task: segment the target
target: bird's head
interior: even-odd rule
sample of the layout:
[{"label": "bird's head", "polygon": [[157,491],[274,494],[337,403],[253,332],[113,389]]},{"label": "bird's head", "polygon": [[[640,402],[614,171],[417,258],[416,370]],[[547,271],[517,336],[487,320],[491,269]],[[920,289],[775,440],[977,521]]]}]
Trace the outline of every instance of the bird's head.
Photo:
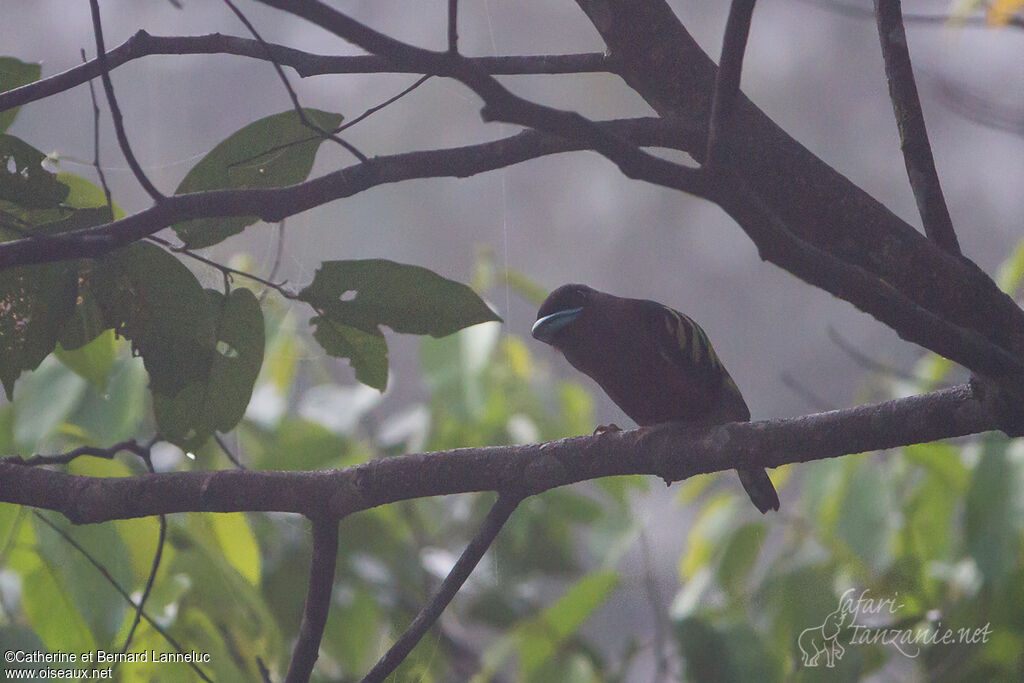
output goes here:
[{"label": "bird's head", "polygon": [[566,284],[553,291],[542,304],[538,310],[537,319],[532,328],[532,336],[542,342],[558,347],[560,338],[571,332],[573,325],[599,293],[591,288],[581,284]]}]

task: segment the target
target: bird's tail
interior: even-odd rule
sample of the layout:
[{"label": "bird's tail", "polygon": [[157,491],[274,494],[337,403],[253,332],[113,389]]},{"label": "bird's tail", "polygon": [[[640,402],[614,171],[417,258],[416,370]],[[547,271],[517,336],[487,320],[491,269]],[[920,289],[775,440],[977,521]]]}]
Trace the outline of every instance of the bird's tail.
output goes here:
[{"label": "bird's tail", "polygon": [[778,495],[765,469],[744,469],[737,471],[741,482],[751,500],[763,515],[769,510],[778,510],[780,505]]}]

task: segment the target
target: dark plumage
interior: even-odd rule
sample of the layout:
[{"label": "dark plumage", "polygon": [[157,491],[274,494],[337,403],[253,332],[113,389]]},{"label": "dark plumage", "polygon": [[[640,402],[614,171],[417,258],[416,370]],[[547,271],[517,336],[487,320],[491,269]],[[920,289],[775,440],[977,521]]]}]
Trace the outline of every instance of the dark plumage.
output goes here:
[{"label": "dark plumage", "polygon": [[[654,301],[618,297],[578,284],[567,284],[553,291],[540,307],[532,333],[534,337],[559,349],[574,367],[592,378],[626,414],[641,426],[673,421],[704,425],[749,420],[750,413],[737,386],[718,358],[703,330],[689,317]],[[762,513],[779,508],[778,496],[764,469],[738,470],[741,482],[753,502]]]}]

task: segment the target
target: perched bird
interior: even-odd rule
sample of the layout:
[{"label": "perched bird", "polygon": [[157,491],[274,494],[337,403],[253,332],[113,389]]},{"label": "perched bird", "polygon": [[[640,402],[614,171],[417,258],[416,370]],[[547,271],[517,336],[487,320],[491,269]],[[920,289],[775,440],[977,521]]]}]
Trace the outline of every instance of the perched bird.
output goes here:
[{"label": "perched bird", "polygon": [[[532,331],[533,337],[560,350],[571,365],[595,380],[614,402],[640,426],[672,421],[703,425],[749,420],[750,413],[738,387],[717,356],[706,334],[696,322],[678,311],[653,301],[617,297],[580,284],[566,284],[553,291],[540,307]],[[738,469],[740,481],[754,504],[762,513],[780,508],[778,496],[765,469]]]}]

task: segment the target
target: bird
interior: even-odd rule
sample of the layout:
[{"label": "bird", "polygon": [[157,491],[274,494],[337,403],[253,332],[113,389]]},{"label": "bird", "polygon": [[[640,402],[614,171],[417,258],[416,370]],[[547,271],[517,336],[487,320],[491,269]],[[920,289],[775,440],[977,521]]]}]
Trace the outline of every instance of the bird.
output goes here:
[{"label": "bird", "polygon": [[[540,306],[532,331],[532,337],[559,350],[571,365],[594,380],[623,412],[640,426],[676,421],[694,425],[708,426],[750,419],[750,412],[738,387],[720,360],[703,329],[689,317],[672,308],[651,300],[618,297],[581,284],[566,284],[554,290]],[[780,508],[778,495],[764,468],[737,469],[742,484],[751,500],[761,513]]]}]

